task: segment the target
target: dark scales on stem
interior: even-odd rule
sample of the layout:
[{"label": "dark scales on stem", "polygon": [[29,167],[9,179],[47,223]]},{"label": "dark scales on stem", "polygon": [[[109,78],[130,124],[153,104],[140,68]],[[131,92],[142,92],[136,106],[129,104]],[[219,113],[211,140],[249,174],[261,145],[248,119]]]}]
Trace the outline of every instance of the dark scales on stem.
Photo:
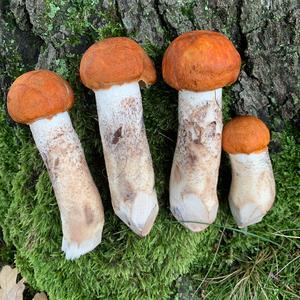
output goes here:
[{"label": "dark scales on stem", "polygon": [[122,127],[119,127],[115,132],[112,140],[112,144],[117,144],[119,141],[121,137],[122,139]]}]

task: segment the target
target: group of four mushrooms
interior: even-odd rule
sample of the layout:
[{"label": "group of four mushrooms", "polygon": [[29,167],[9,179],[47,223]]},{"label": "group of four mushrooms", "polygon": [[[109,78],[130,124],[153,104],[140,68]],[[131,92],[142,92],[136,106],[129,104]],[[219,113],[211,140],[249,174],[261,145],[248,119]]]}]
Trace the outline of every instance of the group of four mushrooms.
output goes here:
[{"label": "group of four mushrooms", "polygon": [[[217,186],[222,140],[224,150],[229,153],[232,166],[232,180],[229,198],[230,207],[238,226],[243,227],[259,222],[272,205],[275,195],[275,184],[267,147],[270,138],[268,129],[262,121],[252,116],[242,116],[232,119],[222,131],[222,87],[234,83],[240,71],[241,59],[233,44],[221,33],[199,30],[186,33],[175,39],[166,50],[162,65],[163,77],[167,84],[179,91],[179,124],[178,135],[170,179],[170,206],[174,217],[189,229],[195,232],[201,231],[215,220],[218,208]],[[154,173],[143,118],[143,112],[139,82],[147,86],[156,82],[156,74],[152,61],[138,44],[129,38],[107,38],[92,45],[83,55],[80,66],[80,76],[84,85],[95,92],[100,131],[113,208],[119,218],[141,237],[150,232],[158,212],[158,205],[154,182]],[[68,83],[58,75],[48,70],[37,70],[23,74],[14,81],[8,93],[8,112],[14,121],[29,124],[37,147],[48,170],[60,211],[63,235],[62,247],[67,259],[74,259],[92,250],[101,242],[104,214],[100,195],[88,168],[80,141],[72,125],[68,112],[74,101],[73,91]]]}]

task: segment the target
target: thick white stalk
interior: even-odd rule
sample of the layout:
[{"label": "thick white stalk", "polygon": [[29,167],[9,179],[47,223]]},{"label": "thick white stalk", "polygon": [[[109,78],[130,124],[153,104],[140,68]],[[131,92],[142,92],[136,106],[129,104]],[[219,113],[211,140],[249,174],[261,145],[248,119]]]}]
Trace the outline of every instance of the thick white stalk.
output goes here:
[{"label": "thick white stalk", "polygon": [[56,115],[48,119],[43,119],[33,122],[30,126],[35,142],[39,151],[48,170],[58,204],[61,216],[63,236],[62,249],[66,254],[66,259],[74,259],[94,249],[101,241],[102,231],[104,223],[104,214],[100,195],[90,173],[79,138],[74,130],[68,113],[64,112]]},{"label": "thick white stalk", "polygon": [[232,179],[229,197],[229,202],[232,213],[239,227],[243,227],[260,222],[264,216],[272,206],[275,198],[275,182],[272,168],[268,152],[268,150],[259,153],[245,154],[229,154],[232,170]]},{"label": "thick white stalk", "polygon": [[141,236],[145,236],[150,232],[158,212],[158,205],[156,193],[154,187],[154,174],[151,157],[146,135],[143,119],[143,113],[140,89],[137,82],[127,84],[115,85],[109,89],[95,91],[96,98],[100,130],[111,195],[112,203],[115,212],[123,222],[127,224],[134,232]]},{"label": "thick white stalk", "polygon": [[222,89],[212,90],[214,91],[202,92],[179,91],[179,125],[177,143],[171,172],[170,185],[170,199],[171,211],[178,221],[191,230],[195,232],[203,230],[216,219],[218,207],[218,200],[216,190],[217,186],[221,149],[222,115],[221,104],[222,106]]}]

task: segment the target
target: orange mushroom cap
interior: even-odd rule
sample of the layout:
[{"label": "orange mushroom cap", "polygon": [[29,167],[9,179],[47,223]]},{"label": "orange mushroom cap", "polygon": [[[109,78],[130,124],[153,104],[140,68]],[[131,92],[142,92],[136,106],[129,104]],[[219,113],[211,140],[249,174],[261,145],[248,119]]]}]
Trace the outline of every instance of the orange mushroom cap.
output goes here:
[{"label": "orange mushroom cap", "polygon": [[156,73],[153,63],[141,46],[131,39],[124,37],[118,37],[114,38],[108,38],[94,44],[84,53],[80,65],[80,76],[82,81],[85,86],[93,90],[106,89],[114,85],[118,85],[135,81],[142,81],[147,85],[153,84],[156,80]]},{"label": "orange mushroom cap", "polygon": [[48,70],[37,70],[28,72],[18,77],[10,87],[7,98],[7,105],[9,114],[14,121],[21,123],[29,124],[41,118],[47,118],[70,109],[73,105],[74,101],[74,95],[72,89],[68,83],[68,82],[55,73]]},{"label": "orange mushroom cap", "polygon": [[241,65],[241,59],[239,54],[232,43],[227,37],[220,33],[211,31],[198,30],[185,33],[176,38],[168,47],[163,57],[162,68],[163,77],[167,84],[178,90],[188,90],[197,92],[214,90],[231,84],[235,82],[239,74]]},{"label": "orange mushroom cap", "polygon": [[224,151],[233,154],[242,153],[247,154],[260,152],[266,150],[268,145],[270,141],[270,134],[269,130],[263,121],[253,116],[239,116],[234,118],[225,125],[223,131],[222,144]]}]

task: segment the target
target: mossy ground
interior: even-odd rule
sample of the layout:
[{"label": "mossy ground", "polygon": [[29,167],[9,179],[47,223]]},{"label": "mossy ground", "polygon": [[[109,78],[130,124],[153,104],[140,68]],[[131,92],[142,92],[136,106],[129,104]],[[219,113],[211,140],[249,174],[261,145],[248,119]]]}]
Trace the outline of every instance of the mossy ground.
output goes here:
[{"label": "mossy ground", "polygon": [[[0,221],[6,246],[0,243],[0,260],[11,262],[14,256],[16,265],[32,287],[40,291],[46,291],[52,299],[170,299],[197,299],[203,297],[210,299],[296,299],[299,286],[299,236],[300,158],[299,133],[287,123],[285,131],[280,133],[272,132],[272,140],[276,150],[271,153],[277,188],[277,195],[274,207],[261,223],[248,228],[247,232],[238,230],[231,217],[226,198],[230,182],[230,167],[226,155],[222,157],[218,190],[220,202],[220,209],[216,222],[202,233],[192,234],[177,223],[168,210],[168,181],[176,141],[177,123],[177,93],[162,82],[160,68],[163,50],[149,45],[145,48],[155,61],[159,77],[158,82],[148,90],[143,90],[144,117],[156,175],[156,187],[160,204],[160,212],[152,232],[148,237],[141,239],[132,233],[113,213],[109,197],[109,192],[99,134],[94,95],[82,86],[78,77],[78,69],[81,53],[58,59],[53,69],[69,80],[75,91],[76,103],[71,112],[71,118],[85,150],[87,160],[102,197],[106,210],[105,214],[106,220],[102,244],[93,252],[73,262],[66,261],[60,249],[62,235],[58,210],[48,175],[35,146],[28,127],[14,124],[8,117],[5,107],[5,99],[1,99],[0,118]],[[71,31],[68,42],[79,43],[78,34],[85,35],[91,40],[123,34],[122,26],[110,20],[100,31],[90,26],[88,15],[97,13],[91,7],[95,0],[89,0],[84,9],[76,2],[68,12],[69,16],[67,26]],[[26,70],[12,47],[7,44],[6,51],[11,54],[5,64],[5,72],[12,80]],[[51,23],[63,8],[57,9],[64,1],[52,1],[45,19],[47,30],[45,34],[51,39]],[[232,115],[231,104],[234,100],[228,88],[224,96],[224,117],[227,121]],[[83,21],[76,23],[80,12]]]}]

